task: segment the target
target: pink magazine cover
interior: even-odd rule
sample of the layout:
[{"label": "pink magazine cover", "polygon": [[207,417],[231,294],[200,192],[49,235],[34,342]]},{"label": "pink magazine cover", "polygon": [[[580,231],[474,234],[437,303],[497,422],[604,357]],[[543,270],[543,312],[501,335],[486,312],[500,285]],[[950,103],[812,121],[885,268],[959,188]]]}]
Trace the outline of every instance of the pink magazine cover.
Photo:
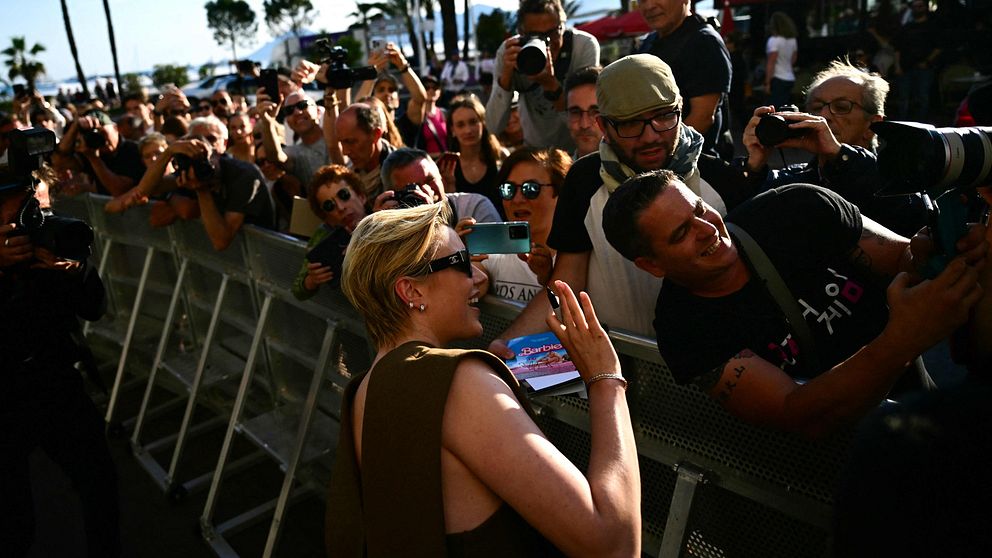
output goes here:
[{"label": "pink magazine cover", "polygon": [[516,353],[516,357],[505,362],[518,381],[537,377],[570,372],[577,372],[576,368],[559,340],[551,331],[511,339],[508,343],[509,348]]}]

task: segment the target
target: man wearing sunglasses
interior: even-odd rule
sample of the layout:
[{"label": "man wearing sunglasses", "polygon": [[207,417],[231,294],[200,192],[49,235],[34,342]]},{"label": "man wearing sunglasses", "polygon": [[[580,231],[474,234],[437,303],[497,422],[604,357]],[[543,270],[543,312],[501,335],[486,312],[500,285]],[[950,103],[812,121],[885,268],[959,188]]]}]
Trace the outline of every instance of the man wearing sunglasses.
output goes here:
[{"label": "man wearing sunglasses", "polygon": [[[927,222],[924,203],[920,195],[911,195],[876,197],[875,193],[881,185],[874,148],[876,140],[870,125],[885,118],[885,97],[890,86],[880,75],[863,70],[844,60],[835,60],[825,69],[814,75],[806,96],[806,112],[776,112],[774,107],[758,107],[744,131],[743,141],[748,153],[747,159],[736,161],[759,191],[795,183],[811,183],[833,190],[858,207],[862,212],[888,228],[904,236],[911,237]],[[790,123],[790,129],[803,131],[799,137],[790,139],[774,147],[762,145],[755,132],[762,115],[775,113]],[[796,148],[810,153],[813,157],[810,161],[776,170],[769,169],[767,162],[770,155],[778,148]]]},{"label": "man wearing sunglasses", "polygon": [[[582,31],[565,28],[566,14],[559,0],[521,0],[517,15],[519,33],[506,40],[497,50],[492,92],[486,106],[486,125],[491,132],[498,135],[506,128],[510,115],[514,92],[519,92],[519,112],[525,143],[533,147],[557,147],[570,152],[575,148],[564,116],[565,102],[562,85],[569,75],[579,69],[599,64],[599,45],[595,37]],[[540,38],[546,46],[546,63],[544,69],[535,75],[528,75],[518,69],[518,59],[523,46],[534,38]]]},{"label": "man wearing sunglasses", "polygon": [[[661,281],[640,270],[609,245],[602,230],[602,210],[613,191],[628,178],[644,171],[667,169],[679,174],[692,191],[724,214],[727,210],[720,196],[700,175],[697,165],[703,146],[703,136],[681,122],[682,99],[669,66],[652,54],[639,54],[622,58],[603,69],[597,83],[598,126],[605,137],[597,152],[576,161],[569,171],[559,196],[548,244],[558,254],[550,280],[564,280],[575,290],[586,290],[593,299],[606,301],[597,312],[601,320],[611,326],[649,337],[654,334],[650,309],[660,291]],[[503,340],[546,330],[543,320],[550,308],[546,297],[535,297],[524,311],[490,347],[491,351],[505,358],[513,356]]]},{"label": "man wearing sunglasses", "polygon": [[[317,106],[301,89],[287,95],[281,108],[270,100],[264,100],[259,103],[259,109],[264,147],[270,158],[281,165],[300,180],[301,184],[308,184],[319,168],[330,163],[331,159],[324,137]],[[276,112],[280,111],[287,125],[301,141],[295,144],[283,147],[276,139]]]}]

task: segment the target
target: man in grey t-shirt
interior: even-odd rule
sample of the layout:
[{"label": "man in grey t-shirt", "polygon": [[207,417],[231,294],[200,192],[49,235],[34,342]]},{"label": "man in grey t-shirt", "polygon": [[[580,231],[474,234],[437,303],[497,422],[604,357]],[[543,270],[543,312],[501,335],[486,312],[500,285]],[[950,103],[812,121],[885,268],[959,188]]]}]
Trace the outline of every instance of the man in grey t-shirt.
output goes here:
[{"label": "man in grey t-shirt", "polygon": [[286,170],[298,178],[303,186],[307,186],[315,173],[320,167],[331,163],[330,156],[324,139],[317,107],[309,97],[301,91],[296,91],[287,95],[281,109],[286,124],[300,141],[296,144],[283,147],[277,142],[275,133],[277,104],[267,101],[259,102],[264,145],[270,157],[284,166]]}]

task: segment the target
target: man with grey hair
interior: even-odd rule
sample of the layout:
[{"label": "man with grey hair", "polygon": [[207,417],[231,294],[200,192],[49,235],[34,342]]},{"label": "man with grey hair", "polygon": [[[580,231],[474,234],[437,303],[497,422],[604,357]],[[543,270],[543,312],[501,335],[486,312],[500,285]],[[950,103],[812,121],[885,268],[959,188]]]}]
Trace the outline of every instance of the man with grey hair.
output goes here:
[{"label": "man with grey hair", "polygon": [[439,168],[426,151],[413,148],[399,148],[390,153],[383,162],[381,168],[382,185],[384,192],[375,199],[373,210],[392,209],[402,206],[401,198],[407,186],[417,185],[418,197],[430,197],[434,203],[447,201],[452,211],[451,226],[455,227],[460,221],[471,218],[476,222],[501,222],[499,214],[489,199],[480,194],[463,192],[447,192]]},{"label": "man with grey hair", "polygon": [[332,150],[332,160],[338,160],[347,157],[349,168],[358,175],[363,184],[364,193],[368,199],[373,199],[383,191],[380,167],[382,163],[395,148],[383,138],[385,127],[381,112],[371,105],[364,103],[354,103],[341,112],[333,123],[325,119],[324,131]]},{"label": "man with grey hair", "polygon": [[[331,159],[320,123],[322,110],[300,89],[287,95],[284,102],[281,106],[269,100],[259,102],[260,125],[266,154],[292,174],[306,187],[319,168],[330,163]],[[295,144],[283,147],[280,143],[276,130],[276,121],[277,111],[281,112],[286,124],[300,141]]]},{"label": "man with grey hair", "polygon": [[[275,223],[274,205],[260,170],[254,165],[234,158],[226,154],[227,127],[214,115],[194,119],[190,124],[189,133],[183,139],[173,142],[149,167],[141,181],[136,187],[108,203],[104,210],[111,213],[123,211],[132,206],[147,203],[150,196],[172,191],[196,199],[201,220],[214,248],[219,251],[227,249],[244,223],[273,229]],[[166,174],[166,167],[171,160],[178,169],[175,173]],[[192,215],[180,212],[180,217],[191,219]]]},{"label": "man with grey hair", "polygon": [[[870,125],[885,118],[885,99],[890,86],[880,75],[852,65],[846,58],[831,62],[823,71],[814,75],[806,96],[806,112],[776,112],[775,106],[758,107],[744,131],[743,141],[749,155],[739,164],[760,191],[794,183],[811,183],[831,189],[855,205],[863,212],[891,230],[909,238],[926,223],[926,212],[920,195],[878,197],[874,195],[881,185],[874,148],[876,140]],[[765,114],[776,114],[787,121],[791,130],[803,131],[801,135],[774,146],[762,145],[754,131]],[[815,155],[809,162],[791,165],[779,170],[770,170],[766,161],[776,148],[797,148]]]}]

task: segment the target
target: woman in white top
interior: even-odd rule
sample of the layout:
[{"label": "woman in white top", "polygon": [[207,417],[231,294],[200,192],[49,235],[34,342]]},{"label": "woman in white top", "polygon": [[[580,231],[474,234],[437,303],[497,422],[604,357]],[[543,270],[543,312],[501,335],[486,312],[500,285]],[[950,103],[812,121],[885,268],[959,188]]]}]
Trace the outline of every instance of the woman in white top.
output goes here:
[{"label": "woman in white top", "polygon": [[526,303],[544,288],[550,277],[555,252],[545,244],[550,231],[560,189],[572,162],[570,157],[565,151],[554,148],[542,149],[522,147],[511,154],[504,162],[497,177],[497,184],[506,218],[510,221],[525,221],[529,223],[531,234],[531,251],[526,254],[492,254],[480,265],[489,278],[489,292],[499,297]]},{"label": "woman in white top", "polygon": [[776,12],[771,15],[768,26],[768,38],[766,46],[767,59],[764,85],[768,96],[768,104],[778,107],[791,103],[791,94],[795,81],[795,75],[793,71],[798,55],[798,50],[796,25],[790,17],[783,12]]}]

